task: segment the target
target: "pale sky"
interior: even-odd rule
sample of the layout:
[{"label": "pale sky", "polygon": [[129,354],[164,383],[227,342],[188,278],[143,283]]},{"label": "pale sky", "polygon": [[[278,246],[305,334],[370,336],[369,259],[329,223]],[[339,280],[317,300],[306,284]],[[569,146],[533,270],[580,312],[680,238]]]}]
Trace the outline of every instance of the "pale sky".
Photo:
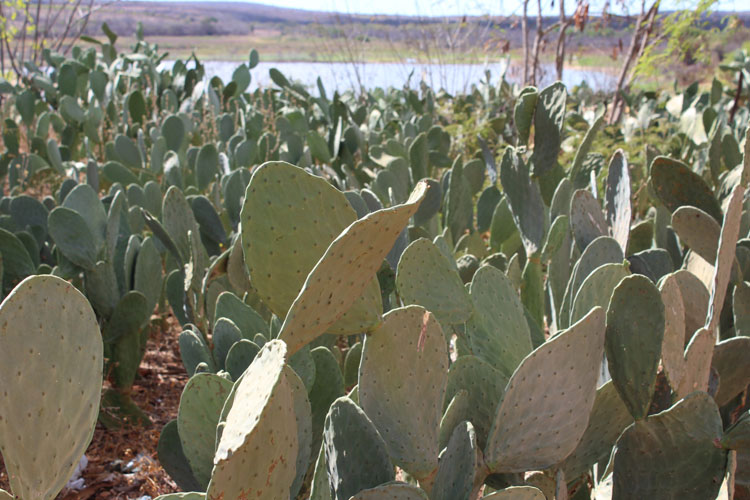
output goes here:
[{"label": "pale sky", "polygon": [[[521,0],[358,0],[251,0],[260,3],[283,7],[321,11],[327,11],[358,14],[391,14],[431,16],[448,15],[480,15],[484,14],[507,15],[520,12]],[[750,2],[746,0],[720,0],[715,10],[738,11],[741,7],[745,10],[750,10]],[[555,1],[549,0],[542,0],[544,14],[557,15],[559,7]],[[693,3],[697,0],[662,0],[662,10],[674,9],[676,5]],[[632,0],[624,0],[627,4],[631,5],[632,13],[636,14],[641,2]],[[600,9],[601,0],[590,0],[592,12]],[[575,0],[568,0],[565,7],[574,8]],[[531,12],[536,14],[534,6],[536,2],[532,0],[529,7]],[[614,12],[621,13],[621,9],[613,9]],[[614,6],[618,1],[610,1]]]}]

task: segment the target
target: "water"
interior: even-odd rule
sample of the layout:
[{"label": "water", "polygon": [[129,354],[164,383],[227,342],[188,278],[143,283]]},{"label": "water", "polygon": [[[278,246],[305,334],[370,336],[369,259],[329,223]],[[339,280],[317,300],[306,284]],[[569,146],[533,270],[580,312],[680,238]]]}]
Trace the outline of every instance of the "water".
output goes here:
[{"label": "water", "polygon": [[[410,62],[398,63],[357,63],[311,62],[262,62],[251,71],[252,79],[250,90],[260,87],[268,87],[273,85],[269,75],[269,69],[275,67],[289,79],[301,83],[309,89],[314,89],[319,75],[327,92],[342,91],[363,87],[368,90],[379,87],[384,88],[394,87],[401,88],[408,82],[412,88],[418,88],[421,80],[433,88],[444,89],[449,93],[466,92],[472,85],[484,79],[485,71],[490,70],[493,85],[505,69],[506,62],[483,64],[427,64]],[[585,82],[594,90],[612,91],[615,87],[617,78],[614,74],[590,69],[583,70],[565,68],[562,81],[569,87]],[[227,61],[203,61],[208,77],[218,76],[225,82],[230,81],[233,72],[240,63]],[[542,86],[553,82],[555,74],[553,65],[542,65]],[[507,80],[520,84],[522,68],[512,64],[506,75]],[[166,61],[163,66],[169,67],[174,61]]]}]

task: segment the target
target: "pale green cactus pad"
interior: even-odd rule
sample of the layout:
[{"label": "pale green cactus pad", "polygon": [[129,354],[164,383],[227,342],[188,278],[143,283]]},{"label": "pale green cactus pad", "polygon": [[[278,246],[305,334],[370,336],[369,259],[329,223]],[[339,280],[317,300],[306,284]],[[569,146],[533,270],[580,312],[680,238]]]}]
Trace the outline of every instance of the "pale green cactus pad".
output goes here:
[{"label": "pale green cactus pad", "polygon": [[103,344],[94,312],[85,297],[74,287],[62,279],[49,275],[27,277],[12,291],[0,306],[0,376],[4,389],[0,394],[0,446],[13,493],[16,497],[26,499],[52,499],[58,494],[72,474],[91,439],[99,410],[103,364]]},{"label": "pale green cactus pad", "polygon": [[627,266],[623,264],[604,264],[596,269],[584,280],[575,296],[571,313],[570,323],[572,324],[578,321],[592,309],[597,306],[606,308],[608,305],[613,292],[622,279],[630,275]]},{"label": "pale green cactus pad", "polygon": [[290,385],[283,374],[286,346],[282,341],[272,340],[263,347],[237,384],[234,395],[214,457],[214,467],[206,498],[238,499],[243,497],[278,498],[288,498],[296,473],[296,462],[299,451],[297,423],[294,411],[294,399]]},{"label": "pale green cactus pad", "polygon": [[614,477],[613,500],[620,500],[654,498],[679,500],[688,498],[703,499],[716,498],[724,475],[727,452],[716,445],[722,437],[722,422],[718,409],[710,396],[703,392],[695,392],[679,402],[670,409],[641,421],[637,421],[625,430],[617,443],[617,451],[614,458]]},{"label": "pale green cactus pad", "polygon": [[596,394],[596,384],[604,348],[605,311],[598,307],[569,329],[543,344],[525,358],[509,382],[503,399],[498,408],[490,431],[485,456],[490,470],[494,472],[520,472],[547,468],[559,462],[574,450],[585,431]]},{"label": "pale green cactus pad", "polygon": [[245,262],[248,268],[253,286],[269,309],[278,316],[283,318],[299,293],[308,275],[334,239],[357,218],[345,195],[321,177],[312,175],[300,168],[284,162],[268,162],[256,169],[247,188],[241,214],[241,231]]},{"label": "pale green cactus pad", "polygon": [[660,291],[665,313],[665,323],[664,334],[661,348],[662,366],[672,388],[676,390],[685,375],[684,340],[685,335],[686,309],[676,276],[672,274],[665,277],[660,284]]},{"label": "pale green cactus pad", "polygon": [[366,338],[363,349],[359,380],[359,394],[360,404],[383,437],[393,462],[417,478],[424,478],[435,470],[438,460],[438,437],[444,397],[446,388],[449,359],[447,346],[442,329],[433,315],[420,306],[407,306],[387,313],[381,326]]},{"label": "pale green cactus pad", "polygon": [[475,273],[470,288],[470,294],[475,310],[466,325],[466,333],[472,353],[492,365],[509,378],[523,359],[532,349],[531,339],[522,304],[509,279],[499,270],[486,264]]},{"label": "pale green cactus pad", "polygon": [[739,185],[733,189],[723,222],[714,269],[713,285],[710,298],[708,316],[706,320],[706,328],[712,331],[717,327],[719,320],[731,274],[741,222],[743,200],[745,188]]},{"label": "pale green cactus pad", "polygon": [[472,306],[469,294],[462,282],[454,263],[440,251],[437,245],[424,238],[420,238],[410,244],[402,255],[397,269],[396,284],[399,293],[406,304],[418,304],[435,314],[441,324],[446,328],[450,325],[463,323],[469,319],[472,311]]},{"label": "pale green cactus pad", "polygon": [[716,333],[704,328],[698,330],[689,343],[685,351],[685,371],[678,385],[675,389],[678,398],[682,398],[695,391],[708,391],[711,363],[716,342]]},{"label": "pale green cactus pad", "polygon": [[609,164],[606,189],[606,217],[612,237],[619,243],[625,253],[630,233],[630,225],[632,213],[631,200],[631,184],[627,160],[623,151],[619,148],[614,154]]},{"label": "pale green cactus pad", "polygon": [[747,361],[750,357],[750,337],[734,337],[718,343],[714,348],[712,365],[718,372],[720,379],[719,389],[714,398],[720,407],[726,404],[734,397],[745,389],[750,382],[750,365]]},{"label": "pale green cactus pad", "polygon": [[225,401],[233,385],[231,381],[211,373],[199,373],[189,379],[181,395],[177,419],[178,430],[183,451],[195,478],[204,489],[208,486],[212,471],[216,430]]},{"label": "pale green cactus pad", "polygon": [[672,215],[671,225],[679,237],[682,242],[706,260],[710,262],[714,262],[721,230],[721,227],[715,218],[698,208],[690,206],[682,206],[675,211]]},{"label": "pale green cactus pad", "polygon": [[654,391],[665,326],[665,312],[659,291],[649,279],[642,275],[632,275],[622,280],[612,294],[607,312],[606,352],[608,365],[615,387],[626,405],[635,419],[641,419],[646,416]]},{"label": "pale green cactus pad", "polygon": [[572,480],[582,475],[593,465],[607,460],[615,443],[623,430],[633,422],[631,415],[617,393],[613,383],[609,381],[597,390],[595,402],[589,418],[588,425],[577,447],[564,461],[561,465],[566,477]]},{"label": "pale green cactus pad", "polygon": [[[288,343],[290,355],[329,329],[331,333],[350,334],[370,330],[379,323],[382,305],[379,285],[375,276],[385,257],[423,199],[428,187],[427,183],[419,183],[404,204],[370,213],[349,226],[333,241],[310,273],[288,312],[278,337]],[[361,295],[360,301],[355,308],[350,309]]]}]

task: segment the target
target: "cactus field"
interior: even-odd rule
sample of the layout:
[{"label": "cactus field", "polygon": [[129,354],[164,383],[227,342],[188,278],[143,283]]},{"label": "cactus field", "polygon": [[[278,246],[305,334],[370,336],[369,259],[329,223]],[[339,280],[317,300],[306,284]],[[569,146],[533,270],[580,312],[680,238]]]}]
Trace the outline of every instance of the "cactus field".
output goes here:
[{"label": "cactus field", "polygon": [[[28,62],[24,77],[15,82],[0,79],[0,173],[4,191],[0,203],[0,445],[5,473],[0,499],[49,500],[71,493],[68,483],[94,436],[125,429],[156,429],[158,469],[171,480],[155,500],[511,500],[750,499],[750,86],[736,93],[736,74],[750,74],[746,53],[710,82],[670,90],[627,93],[623,120],[607,123],[608,95],[561,84],[525,88],[489,73],[467,93],[454,95],[425,86],[342,93],[303,87],[272,68],[273,86],[250,89],[258,52],[252,50],[228,82],[208,75],[196,57],[163,67],[167,55],[142,37],[126,48],[105,25],[106,41],[83,40],[65,57],[46,49],[41,67]],[[168,424],[157,423],[133,396],[146,351],[168,336],[179,359],[181,397]]]}]

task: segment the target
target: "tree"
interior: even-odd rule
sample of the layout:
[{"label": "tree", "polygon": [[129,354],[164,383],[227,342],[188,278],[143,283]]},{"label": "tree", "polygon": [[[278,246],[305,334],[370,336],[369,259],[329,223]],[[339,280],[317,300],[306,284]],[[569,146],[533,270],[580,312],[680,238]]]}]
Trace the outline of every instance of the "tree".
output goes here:
[{"label": "tree", "polygon": [[0,0],[0,76],[15,74],[17,78],[22,78],[25,73],[24,64],[29,63],[36,65],[42,64],[44,51],[48,49],[66,55],[83,32],[94,10],[105,4],[99,3],[95,6],[95,0],[71,0],[59,2],[51,1],[45,3],[41,0]]}]

